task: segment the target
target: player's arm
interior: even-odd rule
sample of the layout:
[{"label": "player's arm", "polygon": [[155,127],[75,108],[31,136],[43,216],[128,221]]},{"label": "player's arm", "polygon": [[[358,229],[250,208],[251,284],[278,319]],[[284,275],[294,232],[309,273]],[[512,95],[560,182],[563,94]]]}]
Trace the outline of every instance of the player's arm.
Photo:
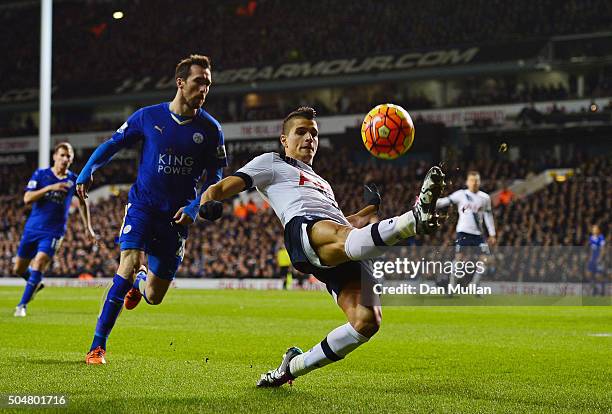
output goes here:
[{"label": "player's arm", "polygon": [[79,213],[81,217],[83,223],[89,237],[92,239],[93,243],[97,243],[97,237],[91,223],[91,214],[88,200],[82,198],[77,196],[79,203]]},{"label": "player's arm", "polygon": [[217,129],[216,142],[216,147],[207,149],[205,153],[206,166],[206,178],[201,188],[200,194],[196,194],[196,198],[186,206],[178,210],[174,217],[175,223],[183,225],[188,225],[195,222],[200,207],[202,195],[212,186],[221,181],[223,177],[223,168],[228,166],[228,162],[224,142],[224,135],[220,124],[215,121]]},{"label": "player's arm", "polygon": [[241,192],[254,187],[258,187],[262,188],[272,183],[274,179],[274,170],[273,166],[274,158],[274,153],[266,153],[256,157],[232,175],[227,177],[215,184],[210,186],[202,195],[200,203],[199,215],[203,218],[208,220],[213,221],[221,217],[222,213],[222,205],[221,200],[227,199],[233,197]]},{"label": "player's arm", "polygon": [[202,195],[200,205],[204,205],[206,202],[213,201],[221,201],[232,197],[247,189],[245,181],[240,177],[233,175],[225,178],[215,184],[210,186]]},{"label": "player's arm", "polygon": [[373,219],[377,219],[377,214],[379,210],[381,202],[381,196],[375,184],[371,184],[369,185],[364,185],[364,199],[366,206],[358,212],[346,217],[351,225],[356,228],[361,228],[371,223]]},{"label": "player's arm", "polygon": [[173,218],[177,224],[188,225],[194,222],[197,216],[201,201],[202,196],[206,191],[211,186],[221,181],[223,174],[223,168],[212,168],[206,170],[206,178],[199,193],[193,201],[186,206],[179,209]]},{"label": "player's arm", "polygon": [[117,152],[124,148],[128,147],[143,137],[142,126],[142,110],[135,113],[115,132],[111,138],[97,147],[80,173],[77,179],[77,193],[80,198],[87,199],[87,193],[93,181],[93,175],[95,171],[107,164]]},{"label": "player's arm", "polygon": [[448,207],[452,204],[458,204],[458,199],[459,195],[457,191],[446,197],[439,198],[436,202],[436,208],[439,209],[447,208]]},{"label": "player's arm", "polygon": [[484,220],[489,236],[489,244],[495,244],[496,240],[496,233],[492,211],[491,202],[490,198],[487,198],[484,214]]},{"label": "player's arm", "polygon": [[56,191],[67,192],[70,188],[72,184],[65,182],[57,182],[57,183],[43,187],[39,189],[31,190],[26,190],[23,200],[26,205],[33,203],[43,198],[46,193],[52,191]]},{"label": "player's arm", "polygon": [[42,170],[39,169],[34,172],[27,184],[23,198],[24,204],[28,205],[39,200],[44,197],[45,193],[52,191],[56,191],[67,192],[71,185],[66,182],[60,182],[50,185],[42,187],[40,186],[41,172]]}]

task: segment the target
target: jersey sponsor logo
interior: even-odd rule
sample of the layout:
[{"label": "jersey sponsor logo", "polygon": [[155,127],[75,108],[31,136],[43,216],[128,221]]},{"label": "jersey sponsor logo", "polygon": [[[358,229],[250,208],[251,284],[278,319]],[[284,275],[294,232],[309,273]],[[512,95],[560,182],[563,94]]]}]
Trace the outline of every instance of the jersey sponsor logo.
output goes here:
[{"label": "jersey sponsor logo", "polygon": [[124,133],[125,129],[126,130],[128,126],[127,120],[126,122],[124,122],[116,132],[119,133]]},{"label": "jersey sponsor logo", "polygon": [[67,194],[66,192],[58,191],[50,191],[46,193],[45,192],[44,199],[47,201],[59,204],[63,204]]},{"label": "jersey sponsor logo", "polygon": [[158,130],[160,134],[163,134],[163,131],[164,127],[161,127],[157,125],[156,126],[155,124],[154,129]]},{"label": "jersey sponsor logo", "polygon": [[477,204],[469,203],[464,205],[461,208],[462,213],[466,213],[466,211],[474,212],[478,212],[484,209],[483,208],[483,207]]},{"label": "jersey sponsor logo", "polygon": [[158,154],[158,173],[162,173],[168,175],[190,175],[193,169],[194,159],[193,157],[168,153],[164,153],[162,154]]},{"label": "jersey sponsor logo", "polygon": [[30,180],[27,185],[27,188],[30,189],[35,189],[37,185],[37,181],[35,180]]},{"label": "jersey sponsor logo", "polygon": [[332,190],[330,186],[314,177],[309,176],[302,171],[300,171],[300,176],[299,185],[302,186],[314,187],[315,188],[322,192],[331,199],[334,199]]},{"label": "jersey sponsor logo", "polygon": [[201,133],[197,132],[193,134],[193,140],[196,144],[200,144],[203,142],[204,138],[204,137]]}]

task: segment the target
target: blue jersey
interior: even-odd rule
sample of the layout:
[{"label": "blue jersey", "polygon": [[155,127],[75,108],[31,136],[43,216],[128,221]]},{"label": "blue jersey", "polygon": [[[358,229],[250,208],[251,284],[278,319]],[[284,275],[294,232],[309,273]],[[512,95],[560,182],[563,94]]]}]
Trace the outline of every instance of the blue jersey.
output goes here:
[{"label": "blue jersey", "polygon": [[195,219],[199,202],[196,197],[196,185],[205,172],[207,177],[203,188],[220,180],[223,167],[227,166],[223,135],[220,124],[203,109],[199,109],[194,117],[186,118],[173,114],[169,108],[169,102],[140,109],[130,116],[111,138],[96,150],[79,176],[77,183],[86,182],[94,171],[108,162],[114,153],[123,148],[142,142],[142,152],[137,179],[129,194],[129,203],[170,216],[174,215],[178,209],[191,203],[188,215]]},{"label": "blue jersey", "polygon": [[597,260],[605,244],[605,238],[601,233],[597,236],[591,235],[589,238],[589,243],[591,250],[591,260]]},{"label": "blue jersey", "polygon": [[75,183],[77,176],[73,172],[68,171],[66,177],[59,179],[50,168],[36,170],[27,185],[26,191],[34,191],[59,182],[66,182],[72,185],[66,192],[60,191],[50,191],[45,193],[43,197],[33,203],[32,210],[25,226],[25,231],[31,231],[48,233],[57,237],[61,237],[65,234],[70,205],[76,189]]}]

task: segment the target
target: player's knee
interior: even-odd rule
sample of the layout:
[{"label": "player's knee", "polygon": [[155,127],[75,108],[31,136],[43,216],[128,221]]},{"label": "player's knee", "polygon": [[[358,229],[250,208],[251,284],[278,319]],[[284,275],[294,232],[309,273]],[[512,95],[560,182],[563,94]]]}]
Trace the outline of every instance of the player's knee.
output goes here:
[{"label": "player's knee", "polygon": [[118,273],[125,277],[133,277],[138,270],[140,263],[140,259],[141,255],[140,251],[136,250],[126,250],[121,253],[121,256]]},{"label": "player's knee", "polygon": [[34,270],[44,272],[49,262],[49,259],[45,256],[38,256],[33,259],[33,260],[31,264],[31,268]]},{"label": "player's knee", "polygon": [[160,295],[155,293],[154,291],[149,294],[149,291],[146,291],[146,295],[147,303],[151,305],[158,305],[162,303],[164,296],[165,295]]}]

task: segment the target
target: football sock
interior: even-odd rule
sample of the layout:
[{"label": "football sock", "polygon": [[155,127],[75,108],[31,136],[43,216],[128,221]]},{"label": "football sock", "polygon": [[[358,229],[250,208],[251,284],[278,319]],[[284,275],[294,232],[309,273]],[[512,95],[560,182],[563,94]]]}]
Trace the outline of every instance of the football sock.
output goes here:
[{"label": "football sock", "polygon": [[480,281],[481,277],[481,273],[475,272],[473,276],[472,283],[475,286],[479,286]]},{"label": "football sock", "polygon": [[136,276],[134,284],[133,283],[133,288],[137,289],[138,290],[143,294],[144,294],[144,290],[146,286],[147,278],[147,274],[144,272],[139,272]]},{"label": "football sock", "polygon": [[97,322],[93,341],[90,350],[100,346],[105,350],[107,339],[123,306],[125,296],[133,284],[117,274],[113,277],[113,284],[108,292],[101,312]]},{"label": "football sock", "polygon": [[290,363],[289,368],[290,373],[295,377],[305,374],[313,370],[342,359],[348,354],[370,339],[358,333],[348,322],[330,332],[325,339],[308,351],[293,358]]},{"label": "football sock", "polygon": [[27,281],[21,300],[17,306],[24,306],[28,304],[31,300],[35,292],[38,285],[42,279],[42,272],[36,270],[30,269],[29,271],[30,275]]},{"label": "football sock", "polygon": [[416,235],[416,222],[412,210],[405,214],[381,221],[377,223],[371,224],[360,229],[354,229],[349,233],[345,242],[345,252],[350,259],[355,261],[379,257],[382,253],[380,248],[386,246],[392,246],[401,240]]}]

